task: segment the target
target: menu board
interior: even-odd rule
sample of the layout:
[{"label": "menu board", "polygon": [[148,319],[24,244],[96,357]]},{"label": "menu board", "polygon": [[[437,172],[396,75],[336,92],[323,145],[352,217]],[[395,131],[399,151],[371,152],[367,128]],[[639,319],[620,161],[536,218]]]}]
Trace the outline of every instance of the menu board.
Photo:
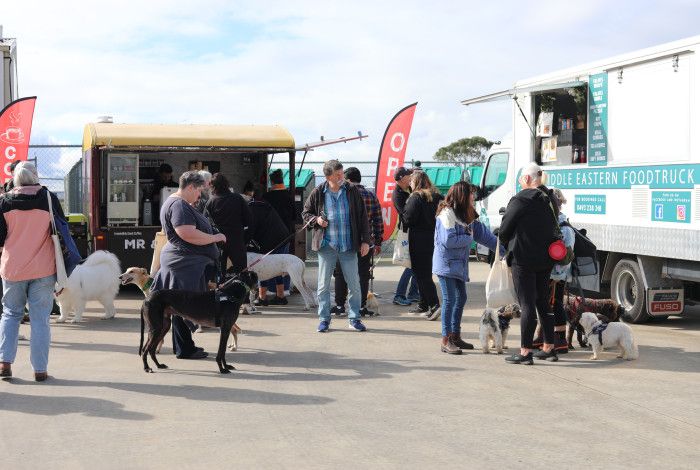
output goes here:
[{"label": "menu board", "polygon": [[608,140],[607,136],[608,128],[608,75],[606,72],[598,74],[589,76],[588,99],[588,149],[587,153],[589,166],[603,166],[607,165],[608,148]]}]

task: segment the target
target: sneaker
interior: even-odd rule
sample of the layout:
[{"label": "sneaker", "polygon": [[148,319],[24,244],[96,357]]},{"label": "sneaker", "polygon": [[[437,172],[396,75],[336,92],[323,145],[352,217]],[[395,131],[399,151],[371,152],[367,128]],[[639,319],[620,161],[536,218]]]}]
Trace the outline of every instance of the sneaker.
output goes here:
[{"label": "sneaker", "polygon": [[266,299],[262,299],[258,297],[258,298],[255,299],[253,303],[254,306],[268,306],[269,304],[269,303]]},{"label": "sneaker", "polygon": [[441,310],[439,305],[435,305],[431,307],[430,306],[429,313],[425,318],[429,321],[434,321],[440,318],[441,314]]},{"label": "sneaker", "polygon": [[199,350],[202,348],[196,348],[194,352],[187,356],[178,357],[176,356],[179,359],[188,359],[192,360],[203,359],[207,357],[208,357],[208,353],[202,350]]},{"label": "sneaker", "polygon": [[428,312],[428,308],[419,304],[409,310],[409,313],[418,314],[420,314]]},{"label": "sneaker", "polygon": [[545,350],[540,350],[536,352],[535,352],[533,356],[538,359],[548,360],[546,361],[554,362],[558,361],[557,353],[555,349],[553,349],[548,352],[543,351]]},{"label": "sneaker", "polygon": [[366,331],[366,327],[365,326],[360,320],[356,319],[354,320],[350,320],[349,325],[349,329],[354,329],[355,331],[362,332]]},{"label": "sneaker", "polygon": [[518,353],[512,355],[505,358],[506,363],[516,364],[533,365],[534,361],[533,360],[533,356],[532,352],[531,352],[524,356]]},{"label": "sneaker", "polygon": [[362,309],[361,307],[360,313],[361,317],[370,316],[374,316],[375,312],[367,309],[368,308],[364,307]]},{"label": "sneaker", "polygon": [[421,299],[420,297],[407,297],[407,299],[406,300],[411,303],[420,303]]},{"label": "sneaker", "polygon": [[346,312],[344,306],[335,305],[331,310],[331,314],[338,316],[342,316],[346,314]]},{"label": "sneaker", "polygon": [[269,300],[269,305],[288,305],[288,300],[284,297],[279,297],[275,296],[270,302]]},{"label": "sneaker", "polygon": [[400,296],[395,296],[393,300],[393,304],[396,305],[405,306],[409,306],[413,303],[412,302],[404,297]]},{"label": "sneaker", "polygon": [[329,331],[330,321],[321,320],[319,324],[317,330],[317,332],[323,333]]}]

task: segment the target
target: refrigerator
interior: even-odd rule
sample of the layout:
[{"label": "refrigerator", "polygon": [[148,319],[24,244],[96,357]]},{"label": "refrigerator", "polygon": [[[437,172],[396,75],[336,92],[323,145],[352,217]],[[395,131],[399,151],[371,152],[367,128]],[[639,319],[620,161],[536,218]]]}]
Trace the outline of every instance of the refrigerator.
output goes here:
[{"label": "refrigerator", "polygon": [[138,164],[139,154],[109,153],[108,158],[108,188],[107,217],[109,225],[137,225],[139,218],[139,168]]}]

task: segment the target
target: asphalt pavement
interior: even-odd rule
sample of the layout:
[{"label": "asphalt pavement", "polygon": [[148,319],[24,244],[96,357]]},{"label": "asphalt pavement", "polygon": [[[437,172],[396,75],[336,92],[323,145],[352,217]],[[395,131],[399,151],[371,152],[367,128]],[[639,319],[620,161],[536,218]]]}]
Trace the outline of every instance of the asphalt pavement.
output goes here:
[{"label": "asphalt pavement", "polygon": [[[333,318],[330,333],[316,334],[316,312],[304,312],[298,294],[287,307],[265,307],[259,315],[240,316],[240,349],[226,357],[237,369],[228,375],[219,374],[214,358],[219,332],[211,329],[195,335],[195,341],[212,355],[204,360],[179,360],[173,357],[168,334],[160,359],[170,368],[146,375],[138,356],[140,296],[132,291],[119,295],[116,319],[101,320],[102,306],[91,302],[81,324],[53,324],[48,382],[34,383],[27,341],[21,341],[12,379],[0,382],[0,468],[141,469],[206,468],[606,468],[697,468],[700,455],[700,311],[645,325],[632,325],[641,352],[638,361],[620,361],[612,351],[597,361],[590,360],[590,351],[578,349],[562,357],[558,363],[538,362],[533,366],[508,365],[500,355],[470,351],[458,357],[440,353],[440,322],[429,322],[390,303],[401,268],[381,264],[375,271],[374,289],[381,297],[381,316],[367,319],[365,334],[347,330],[347,318]],[[472,261],[468,298],[462,325],[465,340],[478,343],[478,321],[485,304],[484,285],[488,266]],[[508,341],[512,351],[520,342],[517,321]],[[315,269],[308,268],[306,278],[315,287]],[[21,333],[30,336],[30,325],[22,325]]]}]

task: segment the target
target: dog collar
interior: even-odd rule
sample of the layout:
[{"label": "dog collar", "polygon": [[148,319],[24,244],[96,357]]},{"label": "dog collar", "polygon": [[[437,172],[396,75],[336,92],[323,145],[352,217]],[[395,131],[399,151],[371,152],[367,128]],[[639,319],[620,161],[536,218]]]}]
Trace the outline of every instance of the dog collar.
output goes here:
[{"label": "dog collar", "polygon": [[154,279],[151,277],[149,277],[148,280],[141,289],[143,292],[147,292],[149,290],[153,283]]}]

